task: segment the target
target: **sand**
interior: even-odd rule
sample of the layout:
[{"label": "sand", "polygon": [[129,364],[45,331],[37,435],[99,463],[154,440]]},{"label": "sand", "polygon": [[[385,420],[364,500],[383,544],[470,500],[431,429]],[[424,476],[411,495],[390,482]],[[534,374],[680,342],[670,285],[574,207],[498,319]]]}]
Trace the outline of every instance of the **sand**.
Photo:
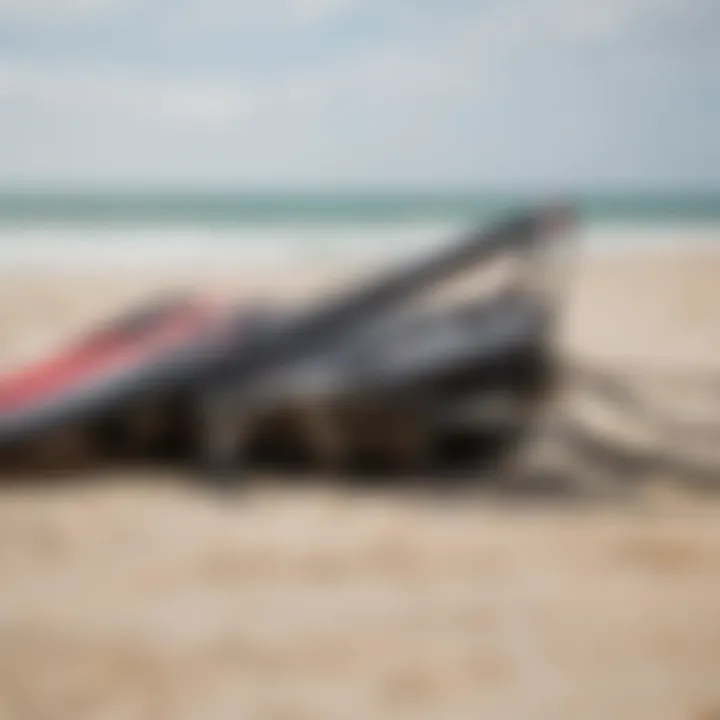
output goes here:
[{"label": "sand", "polygon": [[[55,720],[90,718],[257,719],[388,718],[720,718],[720,500],[706,476],[702,490],[676,466],[672,473],[653,470],[630,496],[560,492],[539,496],[526,486],[428,493],[405,487],[363,489],[330,479],[254,478],[234,497],[214,494],[163,472],[89,472],[69,483],[0,488],[0,718]],[[720,256],[706,253],[675,253],[585,260],[574,282],[559,342],[569,366],[611,368],[617,377],[633,377],[676,420],[694,414],[708,422],[720,420]],[[155,287],[181,284],[182,278],[157,272],[134,276],[3,278],[0,290],[0,362],[6,369],[57,345],[65,335]],[[615,442],[667,450],[669,439],[648,439],[639,422],[593,417],[593,423]],[[278,277],[214,277],[216,286],[248,293],[291,284]],[[291,285],[299,295],[331,279],[326,275]],[[690,442],[675,434],[679,452]]]}]

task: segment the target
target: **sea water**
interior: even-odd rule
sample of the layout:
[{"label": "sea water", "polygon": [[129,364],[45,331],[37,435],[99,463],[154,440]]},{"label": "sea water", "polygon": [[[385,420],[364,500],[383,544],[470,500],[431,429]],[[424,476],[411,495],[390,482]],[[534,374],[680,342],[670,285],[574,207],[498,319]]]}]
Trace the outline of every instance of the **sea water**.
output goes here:
[{"label": "sea water", "polygon": [[[504,195],[485,193],[423,193],[401,192],[330,193],[308,192],[302,193],[219,191],[152,191],[137,192],[0,192],[0,272],[29,267],[62,271],[104,266],[112,268],[144,268],[157,264],[228,270],[283,265],[300,269],[326,263],[396,259],[432,246],[519,207],[546,199],[540,196]],[[640,252],[648,250],[699,247],[720,249],[720,193],[624,193],[584,195],[573,199],[581,220],[580,242],[589,252]]]}]

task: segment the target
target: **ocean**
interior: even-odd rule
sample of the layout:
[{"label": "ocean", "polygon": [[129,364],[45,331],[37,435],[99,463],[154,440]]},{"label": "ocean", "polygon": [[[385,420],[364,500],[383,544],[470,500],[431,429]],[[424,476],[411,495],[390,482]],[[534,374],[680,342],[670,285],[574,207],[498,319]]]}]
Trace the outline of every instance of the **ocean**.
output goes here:
[{"label": "ocean", "polygon": [[[127,192],[0,192],[0,272],[28,266],[61,270],[104,265],[142,267],[158,263],[221,267],[282,264],[297,266],[402,256],[523,206],[545,199],[539,196],[483,193],[414,193],[410,192],[310,193],[154,190]],[[591,252],[637,252],[650,249],[696,246],[720,248],[720,193],[616,193],[585,194],[572,199],[581,219],[581,242]]]}]

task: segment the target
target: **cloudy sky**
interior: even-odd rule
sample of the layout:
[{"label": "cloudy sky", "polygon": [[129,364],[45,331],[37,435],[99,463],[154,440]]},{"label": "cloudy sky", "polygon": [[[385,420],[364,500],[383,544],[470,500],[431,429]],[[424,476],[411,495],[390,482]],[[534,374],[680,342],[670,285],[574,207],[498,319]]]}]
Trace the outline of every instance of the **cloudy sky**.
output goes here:
[{"label": "cloudy sky", "polygon": [[131,185],[136,184],[294,186],[568,187],[654,186],[667,188],[720,186],[720,0],[0,0],[0,183],[7,185]]}]

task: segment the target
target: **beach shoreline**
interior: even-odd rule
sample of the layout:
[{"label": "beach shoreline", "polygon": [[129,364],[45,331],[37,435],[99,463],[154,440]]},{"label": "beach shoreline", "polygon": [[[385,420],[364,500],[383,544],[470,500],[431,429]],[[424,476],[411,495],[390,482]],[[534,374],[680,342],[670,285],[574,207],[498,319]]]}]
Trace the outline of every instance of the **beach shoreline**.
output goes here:
[{"label": "beach shoreline", "polygon": [[[716,631],[720,604],[720,496],[716,488],[696,489],[682,472],[645,474],[633,498],[573,495],[583,482],[560,491],[486,485],[446,494],[438,477],[434,494],[391,485],[367,491],[336,478],[246,477],[237,495],[221,497],[168,470],[90,469],[62,482],[47,475],[39,487],[27,476],[0,490],[0,715],[75,720],[79,717],[276,718],[520,717],[589,718],[714,718],[720,710],[720,634]],[[675,251],[581,256],[564,309],[559,348],[567,363],[635,370],[645,382],[664,367],[685,381],[666,399],[669,383],[661,378],[652,394],[677,419],[697,400],[720,402],[720,254],[679,248]],[[8,271],[0,283],[0,366],[7,370],[39,357],[109,314],[165,289],[188,285],[235,297],[305,298],[359,269],[344,267],[300,271],[206,272],[196,267],[94,268],[77,273]],[[594,417],[603,432],[622,443],[646,442],[637,427]]]}]

